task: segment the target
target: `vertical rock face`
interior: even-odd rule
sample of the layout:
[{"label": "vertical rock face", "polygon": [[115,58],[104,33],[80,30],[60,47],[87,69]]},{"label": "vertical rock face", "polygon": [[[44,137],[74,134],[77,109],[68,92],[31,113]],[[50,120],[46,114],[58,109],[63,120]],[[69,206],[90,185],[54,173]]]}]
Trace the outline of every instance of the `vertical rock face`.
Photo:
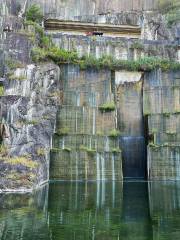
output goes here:
[{"label": "vertical rock face", "polygon": [[142,115],[143,103],[142,99],[143,97],[142,92],[142,88],[143,80],[141,72],[128,72],[123,71],[115,73],[116,93],[116,97],[118,113],[118,128],[120,131],[120,144],[122,149],[123,165],[123,171],[124,177],[134,177],[145,178],[146,169],[146,160],[144,128],[143,113]]},{"label": "vertical rock face", "polygon": [[117,13],[123,11],[133,11],[140,10],[138,11],[147,10],[153,10],[157,8],[157,0],[140,0],[136,1],[132,0],[110,0],[112,1],[106,0],[77,0],[79,1],[69,0],[68,1],[60,0],[56,1],[52,0],[47,1],[45,0],[39,0],[41,1],[33,0],[29,0],[28,3],[34,3],[34,2],[39,4],[43,7],[45,14],[49,15],[52,17],[58,17],[62,19],[72,19],[77,16],[100,14],[102,14]]},{"label": "vertical rock face", "polygon": [[118,144],[118,136],[116,123],[117,119],[113,92],[112,91],[111,74],[110,70],[98,71],[92,69],[84,71],[80,71],[78,66],[68,65],[63,67],[62,73],[60,78],[62,94],[62,102],[57,115],[56,128],[56,133],[53,139],[53,148],[51,152],[50,179],[81,180],[122,180],[122,172],[121,153]]},{"label": "vertical rock face", "polygon": [[49,149],[51,145],[51,139],[54,129],[56,115],[57,95],[57,88],[59,76],[59,69],[56,65],[48,63],[37,66],[33,65],[28,65],[24,68],[19,68],[15,70],[14,74],[5,80],[5,87],[3,96],[1,98],[1,117],[2,121],[1,126],[1,132],[5,148],[1,154],[1,159],[0,163],[2,171],[1,172],[1,179],[0,183],[1,189],[6,188],[12,189],[17,187],[20,190],[24,188],[30,188],[48,179],[49,169]]},{"label": "vertical rock face", "polygon": [[148,149],[148,175],[149,179],[172,180],[176,179],[176,181],[180,179],[179,163],[180,157],[180,140],[179,136],[180,116],[179,111],[180,113],[180,75],[179,71],[165,73],[160,70],[155,71],[145,75],[144,90],[144,97],[143,101],[144,107],[144,114],[147,116],[148,122],[149,137],[150,137]]},{"label": "vertical rock face", "polygon": [[[179,164],[179,144],[180,140],[179,125],[180,104],[179,99],[179,72],[163,73],[160,69],[146,73],[144,78],[142,72],[124,72],[123,67],[127,66],[132,70],[131,62],[136,59],[139,65],[139,58],[158,57],[173,60],[178,60],[178,40],[173,31],[167,28],[164,16],[150,11],[156,9],[157,0],[134,1],[130,0],[115,0],[111,1],[93,0],[58,0],[22,0],[0,0],[0,111],[1,122],[0,129],[1,148],[0,155],[0,189],[12,189],[27,190],[49,179],[49,153],[51,149],[50,179],[79,180],[122,180],[122,158],[126,161],[123,167],[125,177],[146,177],[146,148],[145,143],[149,142],[147,155],[148,161],[148,179],[180,179]],[[77,22],[103,24],[109,29],[109,26],[126,25],[136,28],[137,32],[127,34],[122,31],[121,37],[117,37],[115,33],[110,31],[106,36],[90,36],[85,32],[77,32],[72,29],[63,31],[59,29],[55,31],[47,30],[43,37],[46,42],[45,35],[51,36],[54,44],[59,47],[69,51],[76,50],[79,57],[92,55],[98,59],[106,55],[113,56],[115,65],[122,61],[120,72],[111,69],[111,63],[103,59],[108,69],[95,70],[95,66],[86,70],[81,70],[78,65],[74,66],[69,64],[61,65],[61,73],[58,66],[52,63],[34,64],[31,58],[31,50],[36,44],[38,34],[33,27],[29,32],[20,13],[26,6],[26,1],[28,6],[34,3],[40,4],[46,19],[53,18],[64,20],[73,20]],[[146,64],[146,58],[141,64],[142,70]],[[122,149],[122,157],[119,147],[119,142]],[[40,53],[44,51],[41,46]],[[122,63],[127,59],[126,65]]]}]

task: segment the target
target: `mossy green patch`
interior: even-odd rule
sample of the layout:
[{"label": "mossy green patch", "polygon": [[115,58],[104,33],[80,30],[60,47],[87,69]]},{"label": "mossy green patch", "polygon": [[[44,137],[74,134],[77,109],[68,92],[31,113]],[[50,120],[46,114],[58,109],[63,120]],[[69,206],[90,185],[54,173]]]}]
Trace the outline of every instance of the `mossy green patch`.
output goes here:
[{"label": "mossy green patch", "polygon": [[120,136],[120,132],[116,129],[114,129],[110,131],[108,135],[110,137],[116,137]]},{"label": "mossy green patch", "polygon": [[66,146],[63,150],[63,151],[70,152],[71,152],[71,148],[67,147]]},{"label": "mossy green patch", "polygon": [[24,75],[17,76],[13,74],[12,74],[8,76],[8,79],[11,80],[17,80],[18,81],[27,80],[27,77]]},{"label": "mossy green patch", "polygon": [[5,60],[5,65],[11,70],[13,70],[17,68],[23,68],[24,66],[24,64],[23,64],[17,60],[14,60],[9,58]]},{"label": "mossy green patch", "polygon": [[26,11],[25,16],[27,21],[37,22],[38,23],[42,22],[43,18],[43,14],[41,9],[40,6],[39,6],[36,4],[32,4]]},{"label": "mossy green patch", "polygon": [[102,104],[104,105],[99,106],[99,110],[103,112],[105,112],[114,111],[115,109],[115,103],[113,102],[108,102],[106,103]]},{"label": "mossy green patch", "polygon": [[4,86],[0,85],[0,96],[3,96],[4,94]]},{"label": "mossy green patch", "polygon": [[6,163],[10,164],[11,165],[21,165],[26,167],[32,169],[36,168],[38,165],[38,163],[30,159],[23,156],[18,156],[20,157],[16,157],[8,158],[4,159]]},{"label": "mossy green patch", "polygon": [[174,61],[170,61],[167,59],[163,59],[156,57],[148,57],[140,58],[136,60],[118,60],[111,56],[102,56],[101,58],[97,59],[96,57],[92,56],[88,56],[78,57],[77,52],[69,51],[63,50],[65,49],[60,49],[54,46],[55,47],[44,49],[46,48],[34,48],[32,51],[32,58],[34,62],[38,62],[43,61],[52,60],[57,64],[69,63],[73,64],[77,64],[80,66],[81,70],[84,70],[88,68],[102,69],[119,70],[124,69],[130,71],[151,71],[155,69],[160,68],[164,71],[167,71],[171,69],[174,70],[180,70],[180,63]]},{"label": "mossy green patch", "polygon": [[68,135],[70,131],[71,130],[67,127],[63,127],[65,128],[61,128],[56,131],[56,133],[59,135],[63,135],[61,136],[65,135]]},{"label": "mossy green patch", "polygon": [[121,153],[121,149],[117,148],[113,148],[112,147],[111,152],[116,153]]},{"label": "mossy green patch", "polygon": [[38,148],[37,151],[37,155],[40,156],[45,156],[46,152],[44,148]]},{"label": "mossy green patch", "polygon": [[89,154],[95,154],[96,152],[96,150],[94,149],[89,148],[83,145],[80,145],[79,149],[82,151],[84,151],[88,153]]}]

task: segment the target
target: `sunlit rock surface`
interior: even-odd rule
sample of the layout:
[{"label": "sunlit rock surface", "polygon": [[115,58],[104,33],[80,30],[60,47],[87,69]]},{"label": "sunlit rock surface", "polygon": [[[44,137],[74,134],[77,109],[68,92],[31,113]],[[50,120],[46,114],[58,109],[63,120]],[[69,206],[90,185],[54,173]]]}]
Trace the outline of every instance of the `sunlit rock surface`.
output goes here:
[{"label": "sunlit rock surface", "polygon": [[[1,158],[1,168],[4,169],[1,173],[1,188],[7,188],[12,189],[17,187],[23,190],[23,188],[32,188],[35,184],[39,184],[48,179],[49,165],[49,150],[51,146],[51,138],[54,130],[57,108],[57,89],[59,77],[59,69],[56,65],[49,63],[36,66],[34,65],[28,65],[24,68],[20,68],[16,69],[12,78],[13,79],[5,79],[5,90],[4,95],[1,99],[1,114],[3,133],[3,140],[5,148]],[[18,158],[24,157],[23,163],[18,162]],[[13,162],[8,162],[11,157]],[[15,183],[17,179],[19,183]],[[33,163],[30,166],[29,163]]]}]

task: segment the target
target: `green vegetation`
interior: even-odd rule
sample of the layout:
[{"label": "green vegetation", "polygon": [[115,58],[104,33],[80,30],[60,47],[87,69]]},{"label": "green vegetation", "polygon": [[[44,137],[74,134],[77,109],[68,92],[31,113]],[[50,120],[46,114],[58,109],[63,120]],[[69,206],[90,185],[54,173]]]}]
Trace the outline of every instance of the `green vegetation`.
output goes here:
[{"label": "green vegetation", "polygon": [[68,135],[70,131],[70,129],[66,127],[58,129],[56,133],[61,136],[62,135]]},{"label": "green vegetation", "polygon": [[115,103],[113,102],[108,102],[106,103],[102,104],[104,105],[99,106],[99,110],[103,112],[105,112],[114,111],[115,109]]},{"label": "green vegetation", "polygon": [[96,150],[95,149],[91,149],[83,145],[80,145],[79,149],[82,151],[86,151],[87,153],[92,154],[96,153]]},{"label": "green vegetation", "polygon": [[11,70],[13,70],[17,68],[23,68],[24,66],[22,63],[16,60],[10,59],[6,59],[5,61],[5,65]]},{"label": "green vegetation", "polygon": [[80,66],[81,70],[84,70],[88,68],[94,68],[98,70],[101,69],[105,69],[107,68],[111,70],[116,70],[125,69],[131,71],[149,71],[153,70],[157,68],[162,68],[163,72],[171,69],[176,70],[180,69],[180,63],[167,60],[168,59],[163,59],[156,57],[148,57],[140,58],[137,60],[119,60],[115,59],[111,56],[104,56],[98,59],[93,56],[88,56],[78,57],[77,52],[63,50],[54,46],[53,47],[47,48],[41,48],[37,47],[32,50],[32,58],[34,62],[40,62],[49,60],[53,60],[56,64],[61,64],[66,63],[77,64]]},{"label": "green vegetation", "polygon": [[166,18],[169,25],[173,25],[171,24],[176,23],[180,21],[180,1],[178,0],[159,0],[159,9],[161,13],[165,15]]},{"label": "green vegetation", "polygon": [[65,147],[63,150],[63,151],[70,152],[71,152],[71,148]]},{"label": "green vegetation", "polygon": [[39,122],[36,120],[28,120],[24,119],[26,120],[22,120],[22,124],[29,125],[37,125]]},{"label": "green vegetation", "polygon": [[25,14],[26,20],[29,21],[35,22],[39,23],[42,22],[43,18],[43,14],[40,7],[38,5],[34,4],[32,4],[27,10]]},{"label": "green vegetation", "polygon": [[143,115],[146,116],[150,115],[152,113],[149,111],[145,111],[144,109]]},{"label": "green vegetation", "polygon": [[22,165],[28,168],[33,169],[37,167],[38,165],[38,163],[34,161],[23,156],[18,157],[10,158],[5,159],[6,163],[10,164],[11,165]]},{"label": "green vegetation", "polygon": [[7,147],[2,144],[0,146],[0,156],[4,157],[5,156],[8,154]]},{"label": "green vegetation", "polygon": [[56,153],[58,153],[62,150],[58,148],[53,148],[52,147],[51,152]]},{"label": "green vegetation", "polygon": [[157,145],[151,142],[151,143],[148,144],[148,146],[152,148],[157,149],[161,146],[159,145]]},{"label": "green vegetation", "polygon": [[167,131],[166,134],[171,135],[176,135],[178,133],[174,131]]},{"label": "green vegetation", "polygon": [[37,155],[40,156],[45,156],[45,149],[43,148],[38,148],[37,151]]},{"label": "green vegetation", "polygon": [[4,88],[1,84],[0,86],[0,96],[3,96],[4,94]]},{"label": "green vegetation", "polygon": [[104,136],[104,133],[101,131],[97,131],[96,135],[99,136]]},{"label": "green vegetation", "polygon": [[114,148],[110,150],[114,153],[121,153],[121,149],[118,148]]},{"label": "green vegetation", "polygon": [[143,50],[144,48],[143,44],[137,41],[133,43],[132,42],[131,47],[132,49],[136,49]]},{"label": "green vegetation", "polygon": [[158,129],[156,128],[152,128],[151,132],[154,134],[158,132]]},{"label": "green vegetation", "polygon": [[11,80],[15,80],[19,81],[23,80],[27,80],[27,77],[25,75],[17,76],[13,74],[12,74],[8,76],[8,79]]},{"label": "green vegetation", "polygon": [[117,137],[121,134],[120,133],[118,130],[114,129],[110,131],[108,135],[110,137]]},{"label": "green vegetation", "polygon": [[[32,54],[32,60],[37,63],[52,60],[58,65],[67,63],[71,64],[75,64],[79,65],[81,70],[84,70],[89,68],[93,68],[98,70],[101,69],[119,70],[124,69],[130,71],[149,71],[153,70],[157,68],[162,68],[163,72],[171,69],[174,70],[180,70],[180,63],[174,61],[170,61],[167,59],[163,59],[156,57],[148,57],[140,58],[136,60],[120,60],[116,59],[112,56],[105,55],[98,59],[94,56],[91,55],[79,57],[76,51],[68,51],[64,49],[59,48],[54,45],[50,36],[46,36],[43,29],[36,23],[31,20],[26,22],[26,25],[34,25],[36,34],[38,34],[38,46],[32,49],[31,56]],[[133,47],[139,49],[143,47],[139,42],[134,42]]]},{"label": "green vegetation", "polygon": [[165,112],[162,114],[166,117],[170,117],[171,114],[169,112]]}]

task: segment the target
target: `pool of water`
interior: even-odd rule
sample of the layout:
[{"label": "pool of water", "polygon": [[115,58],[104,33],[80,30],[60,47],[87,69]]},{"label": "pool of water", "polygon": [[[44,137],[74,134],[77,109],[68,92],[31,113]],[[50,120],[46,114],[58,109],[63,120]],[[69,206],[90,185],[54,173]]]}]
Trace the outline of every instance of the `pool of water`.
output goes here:
[{"label": "pool of water", "polygon": [[96,240],[156,240],[173,240],[180,239],[180,182],[129,182],[97,182],[53,182],[39,190],[33,194],[0,194],[0,240]]}]

